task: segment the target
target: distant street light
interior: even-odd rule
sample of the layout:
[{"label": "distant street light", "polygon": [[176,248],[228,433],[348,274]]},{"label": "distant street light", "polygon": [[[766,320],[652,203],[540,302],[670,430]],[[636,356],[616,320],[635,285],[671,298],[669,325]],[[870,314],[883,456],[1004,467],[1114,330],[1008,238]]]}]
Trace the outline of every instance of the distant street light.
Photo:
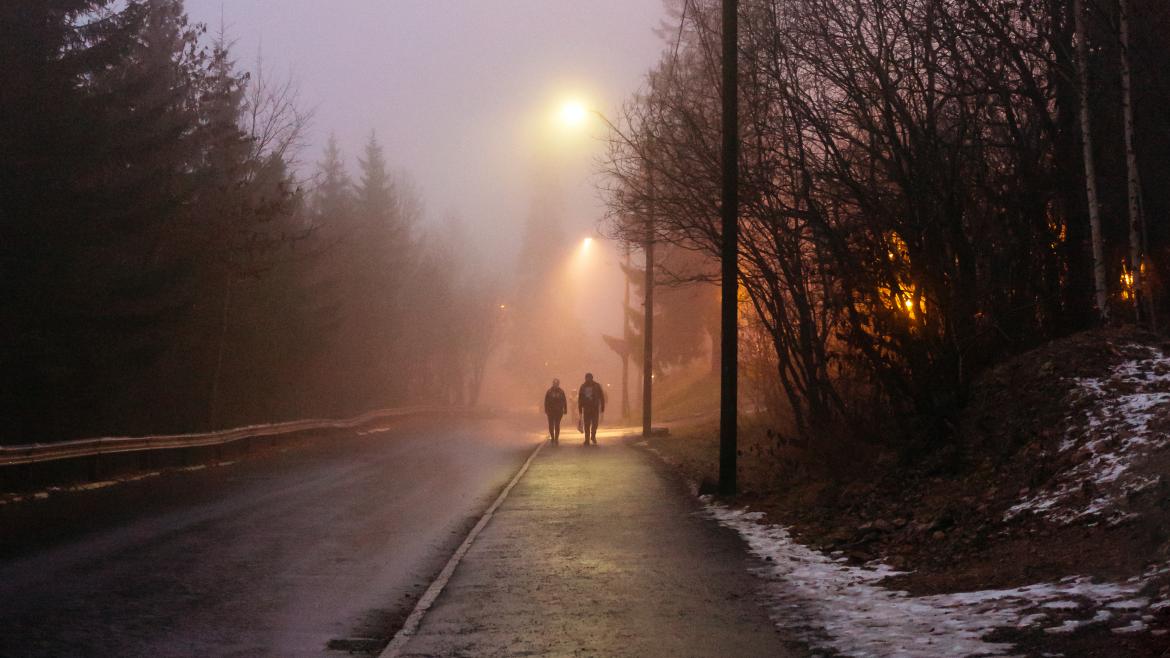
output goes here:
[{"label": "distant street light", "polygon": [[566,125],[572,127],[580,126],[586,118],[589,112],[584,105],[577,101],[571,101],[564,102],[561,108],[560,113],[560,119]]},{"label": "distant street light", "polygon": [[[650,437],[652,430],[653,356],[654,256],[654,195],[652,190],[651,195],[651,208],[645,219],[646,238],[643,244],[645,259],[643,345],[643,384],[642,405],[643,437]],[[566,126],[575,127],[582,125],[586,116],[591,113],[596,116],[618,135],[622,135],[621,131],[599,110],[587,107],[578,101],[570,100],[562,105],[559,115],[561,120]]]}]

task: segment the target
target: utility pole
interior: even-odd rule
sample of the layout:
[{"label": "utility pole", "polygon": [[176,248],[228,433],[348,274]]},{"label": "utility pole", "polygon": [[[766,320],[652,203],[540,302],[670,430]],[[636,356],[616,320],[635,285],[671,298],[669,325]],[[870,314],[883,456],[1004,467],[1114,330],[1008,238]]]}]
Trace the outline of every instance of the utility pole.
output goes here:
[{"label": "utility pole", "polygon": [[737,23],[737,0],[722,0],[722,192],[721,215],[722,223],[721,340],[721,396],[720,413],[719,492],[724,495],[734,495],[737,489],[737,404],[738,312],[738,160],[739,151],[737,80],[738,76]]},{"label": "utility pole", "polygon": [[642,405],[643,437],[650,438],[652,430],[653,347],[655,243],[655,216],[657,209],[657,193],[654,174],[654,169],[657,152],[652,141],[650,147],[650,155],[646,173],[649,195],[644,221],[644,251],[645,257],[643,343],[643,382]]},{"label": "utility pole", "polygon": [[630,290],[631,286],[629,277],[630,267],[630,247],[628,243],[624,247],[625,270],[623,278],[624,282],[623,323],[623,338],[625,349],[621,356],[622,360],[622,408],[622,417],[624,422],[630,422],[630,408],[628,384],[629,356],[632,334],[630,326]]},{"label": "utility pole", "polygon": [[644,245],[645,259],[643,343],[643,384],[642,407],[643,437],[651,437],[652,412],[653,354],[654,273],[654,251],[653,202],[646,223],[646,241]]}]

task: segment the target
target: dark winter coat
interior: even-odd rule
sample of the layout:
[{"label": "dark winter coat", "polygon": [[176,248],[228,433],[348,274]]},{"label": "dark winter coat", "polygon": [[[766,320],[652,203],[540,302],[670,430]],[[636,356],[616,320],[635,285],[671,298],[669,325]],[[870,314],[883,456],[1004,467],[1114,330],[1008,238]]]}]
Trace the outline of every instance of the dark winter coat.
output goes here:
[{"label": "dark winter coat", "polygon": [[601,385],[597,381],[583,383],[579,390],[578,397],[578,406],[580,411],[599,412],[604,412],[605,408],[605,394]]},{"label": "dark winter coat", "polygon": [[562,388],[555,386],[547,390],[544,400],[544,408],[546,415],[553,416],[562,416],[568,413],[567,398]]}]

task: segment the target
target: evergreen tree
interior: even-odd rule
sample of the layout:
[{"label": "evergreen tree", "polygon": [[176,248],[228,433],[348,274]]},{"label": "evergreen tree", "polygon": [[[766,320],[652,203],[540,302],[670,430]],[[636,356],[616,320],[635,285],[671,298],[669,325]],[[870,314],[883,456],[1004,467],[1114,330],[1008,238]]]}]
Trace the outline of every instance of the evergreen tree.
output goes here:
[{"label": "evergreen tree", "polygon": [[482,375],[485,349],[470,350],[468,315],[455,311],[492,297],[472,295],[451,241],[434,240],[423,250],[411,234],[422,207],[408,182],[391,174],[377,140],[371,137],[361,160],[361,183],[352,185],[333,139],[320,166],[319,184],[308,201],[299,191],[290,161],[306,117],[296,109],[288,88],[238,70],[223,32],[203,48],[204,26],[189,24],[180,0],[15,0],[0,4],[0,247],[0,296],[6,307],[0,326],[0,442],[61,439],[88,435],[198,431],[209,427],[317,415],[351,414],[403,400],[408,380],[434,396],[464,400],[465,360]]},{"label": "evergreen tree", "polygon": [[[0,292],[8,304],[0,366],[4,379],[0,391],[15,435],[35,426],[40,436],[100,431],[122,417],[134,394],[126,386],[154,362],[165,345],[165,332],[183,310],[169,295],[184,273],[165,251],[165,233],[189,198],[191,77],[198,67],[194,30],[188,26],[177,1],[126,3],[55,1],[6,3],[0,10],[0,57],[4,61],[0,112],[0,218],[7,234],[0,252]],[[52,414],[43,406],[78,409],[78,414]],[[47,417],[60,418],[54,428],[44,425]]]},{"label": "evergreen tree", "polygon": [[344,226],[350,223],[355,203],[353,185],[345,168],[341,151],[335,135],[331,134],[328,140],[322,161],[318,165],[316,178],[318,182],[313,195],[311,220],[313,228],[322,229],[329,227]]},{"label": "evergreen tree", "polygon": [[373,229],[379,231],[394,228],[395,220],[393,216],[394,203],[392,185],[386,166],[384,153],[375,133],[371,133],[364,150],[364,157],[360,159],[361,179],[357,191],[357,205],[363,222]]},{"label": "evergreen tree", "polygon": [[354,196],[354,212],[352,225],[343,238],[346,270],[344,284],[347,291],[343,312],[348,356],[344,363],[353,371],[354,398],[368,406],[383,406],[404,396],[405,382],[401,373],[403,294],[410,263],[409,218],[403,215],[404,204],[388,171],[384,152],[372,133],[359,162],[361,174]]}]

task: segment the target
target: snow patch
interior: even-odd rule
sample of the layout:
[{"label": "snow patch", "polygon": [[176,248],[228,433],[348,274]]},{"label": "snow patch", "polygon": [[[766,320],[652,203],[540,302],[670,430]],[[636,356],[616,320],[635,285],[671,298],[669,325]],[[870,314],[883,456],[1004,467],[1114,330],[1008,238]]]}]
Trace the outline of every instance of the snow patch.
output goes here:
[{"label": "snow patch", "polygon": [[1139,620],[1133,620],[1129,625],[1111,629],[1113,633],[1122,634],[1136,633],[1146,629],[1146,625],[1142,620],[1138,619]]},{"label": "snow patch", "polygon": [[1032,512],[1056,522],[1066,524],[1092,517],[1102,517],[1113,523],[1120,523],[1130,516],[1119,509],[1126,498],[1157,485],[1160,478],[1136,474],[1132,469],[1149,453],[1170,446],[1170,436],[1150,429],[1149,423],[1170,404],[1170,358],[1154,348],[1130,344],[1125,351],[1137,356],[1113,368],[1108,377],[1076,379],[1079,396],[1088,402],[1083,433],[1064,437],[1057,452],[1072,459],[1083,453],[1081,460],[1057,474],[1047,486],[1009,509],[1004,516],[1007,521],[1024,512]]},{"label": "snow patch", "polygon": [[1054,583],[1040,583],[1017,588],[943,594],[917,597],[880,586],[878,582],[899,572],[877,562],[859,568],[795,542],[784,527],[762,523],[763,513],[725,507],[704,496],[706,514],[744,537],[751,553],[765,562],[752,570],[765,581],[765,595],[775,624],[816,648],[856,657],[897,656],[907,658],[934,658],[938,656],[1010,656],[1014,645],[983,639],[993,629],[1040,627],[1050,633],[1066,633],[1085,625],[1112,623],[1117,633],[1138,632],[1146,627],[1140,616],[1157,605],[1137,595],[1149,578],[1169,572],[1170,565],[1148,571],[1143,577],[1120,582],[1093,582],[1085,577],[1071,576]]}]

